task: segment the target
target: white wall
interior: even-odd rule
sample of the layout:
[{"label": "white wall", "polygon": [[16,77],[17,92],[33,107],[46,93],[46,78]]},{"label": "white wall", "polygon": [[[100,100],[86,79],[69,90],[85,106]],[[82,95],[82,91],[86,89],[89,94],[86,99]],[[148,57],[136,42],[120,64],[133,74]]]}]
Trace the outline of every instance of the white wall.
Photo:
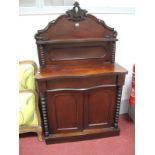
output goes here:
[{"label": "white wall", "polygon": [[[120,113],[126,113],[128,110],[128,102],[130,91],[131,84],[132,66],[136,61],[136,59],[134,55],[135,51],[135,47],[134,45],[136,40],[134,39],[135,33],[135,15],[125,14],[96,14],[97,17],[104,20],[108,26],[112,27],[116,28],[115,29],[118,33],[118,37],[119,41],[117,42],[116,51],[116,62],[117,62],[128,70],[128,73],[126,77],[125,85],[123,88],[122,100],[121,109]],[[31,59],[37,62],[38,65],[38,61],[37,50],[35,42],[34,35],[37,31],[38,30],[42,29],[46,26],[48,22],[55,19],[58,15],[35,15],[31,16],[19,16],[18,34],[20,42],[18,46],[18,52],[19,60]]]}]

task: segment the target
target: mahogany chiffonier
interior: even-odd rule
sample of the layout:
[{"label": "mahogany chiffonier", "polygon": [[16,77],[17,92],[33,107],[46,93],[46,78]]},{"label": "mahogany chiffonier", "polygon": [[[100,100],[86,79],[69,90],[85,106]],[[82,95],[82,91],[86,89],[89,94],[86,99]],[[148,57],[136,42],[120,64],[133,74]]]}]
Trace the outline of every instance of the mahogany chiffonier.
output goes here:
[{"label": "mahogany chiffonier", "polygon": [[120,106],[122,89],[127,71],[126,69],[115,63],[115,49],[117,32],[105,24],[104,21],[98,19],[94,16],[87,13],[87,11],[80,8],[77,1],[74,5],[73,9],[69,10],[63,15],[59,16],[56,20],[50,22],[47,27],[42,30],[39,30],[35,36],[37,46],[40,68],[35,77],[40,98],[40,107],[43,125],[45,140],[47,144],[69,141],[81,140],[98,138],[119,135],[120,131],[118,124]]}]

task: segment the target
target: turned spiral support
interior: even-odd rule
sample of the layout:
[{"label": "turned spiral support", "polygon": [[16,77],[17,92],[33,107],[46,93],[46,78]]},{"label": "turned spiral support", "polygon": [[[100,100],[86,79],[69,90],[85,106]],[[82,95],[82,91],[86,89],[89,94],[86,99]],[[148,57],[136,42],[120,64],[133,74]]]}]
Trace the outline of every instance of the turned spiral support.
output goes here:
[{"label": "turned spiral support", "polygon": [[43,120],[44,132],[45,136],[48,136],[49,134],[49,130],[47,116],[47,112],[46,101],[45,94],[43,93],[40,94],[41,106],[42,116]]},{"label": "turned spiral support", "polygon": [[122,88],[123,87],[119,86],[117,88],[117,93],[116,104],[116,108],[114,122],[114,128],[117,129],[118,128],[119,114],[120,110],[121,98],[122,92]]},{"label": "turned spiral support", "polygon": [[112,44],[112,63],[115,63],[115,56],[116,44],[114,41]]},{"label": "turned spiral support", "polygon": [[41,62],[41,66],[45,66],[45,55],[44,50],[42,45],[39,45],[40,54]]}]

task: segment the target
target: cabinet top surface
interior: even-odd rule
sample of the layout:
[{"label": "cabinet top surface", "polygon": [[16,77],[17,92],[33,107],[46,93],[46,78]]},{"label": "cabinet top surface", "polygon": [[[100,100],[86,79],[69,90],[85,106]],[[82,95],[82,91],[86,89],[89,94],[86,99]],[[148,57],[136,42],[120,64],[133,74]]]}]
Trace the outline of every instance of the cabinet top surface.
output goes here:
[{"label": "cabinet top surface", "polygon": [[90,76],[99,75],[116,74],[126,74],[127,72],[127,70],[116,63],[112,64],[104,64],[103,66],[101,65],[86,65],[82,66],[80,65],[72,66],[67,65],[65,66],[52,66],[44,68],[40,68],[35,76],[36,80],[44,80],[56,78],[73,77],[71,78],[78,77]]}]

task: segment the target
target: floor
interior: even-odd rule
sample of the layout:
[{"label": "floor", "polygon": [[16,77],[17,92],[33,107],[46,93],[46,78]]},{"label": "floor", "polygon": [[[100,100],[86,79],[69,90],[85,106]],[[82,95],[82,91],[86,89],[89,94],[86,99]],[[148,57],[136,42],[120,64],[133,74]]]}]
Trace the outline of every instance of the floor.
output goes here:
[{"label": "floor", "polygon": [[92,140],[73,142],[56,144],[46,145],[45,142],[39,142],[36,136],[37,135],[28,135],[20,137],[19,144],[19,155],[134,155],[135,146],[134,135],[134,124],[132,120],[130,119],[128,115],[121,115],[119,120],[119,124],[121,131],[120,136],[112,137],[108,138],[104,138]]}]

